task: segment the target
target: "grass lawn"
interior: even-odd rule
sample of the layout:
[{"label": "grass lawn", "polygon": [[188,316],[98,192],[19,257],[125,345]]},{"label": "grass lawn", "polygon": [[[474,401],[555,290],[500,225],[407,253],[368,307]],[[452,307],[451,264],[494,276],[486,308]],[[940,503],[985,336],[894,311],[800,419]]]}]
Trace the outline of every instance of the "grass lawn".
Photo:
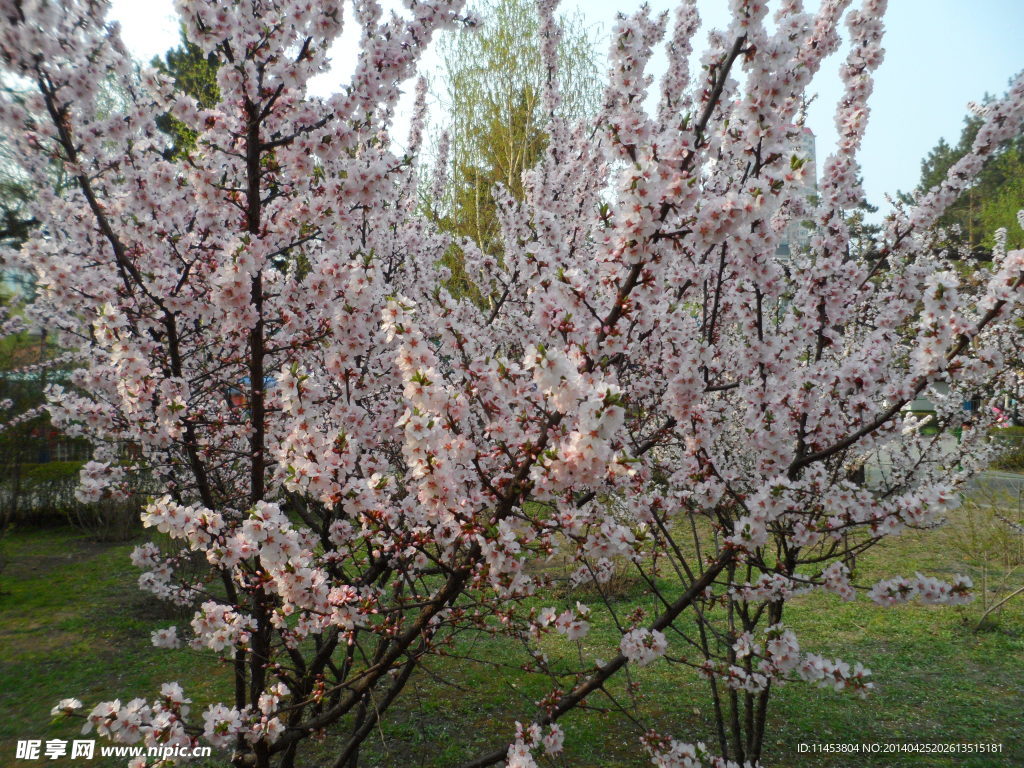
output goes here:
[{"label": "grass lawn", "polygon": [[[877,691],[866,700],[795,684],[776,689],[764,764],[786,768],[879,766],[969,767],[1024,766],[1024,595],[1009,603],[979,632],[973,631],[982,607],[938,608],[915,605],[881,609],[863,599],[847,604],[832,596],[815,594],[794,600],[785,618],[797,631],[804,649],[863,663],[874,671]],[[180,680],[198,713],[211,701],[229,697],[228,670],[211,656],[187,650],[156,650],[148,642],[152,629],[189,621],[136,590],[137,573],[127,560],[132,544],[97,544],[68,529],[13,531],[2,544],[9,562],[0,579],[0,766],[58,765],[72,762],[14,760],[16,739],[75,738],[79,728],[67,721],[50,723],[49,710],[58,699],[75,695],[90,705],[107,698],[153,697],[162,681]],[[361,766],[383,768],[452,768],[511,739],[510,721],[530,719],[533,702],[548,692],[544,681],[451,660],[437,660],[422,674],[363,751]],[[704,682],[676,665],[659,663],[631,672],[643,695],[644,725],[687,741],[714,742],[710,707]],[[858,559],[859,581],[919,571],[941,577],[960,570],[982,582],[979,567],[963,562],[962,545],[966,523],[959,519],[938,533],[908,533]],[[574,712],[561,721],[567,732],[565,757],[548,765],[624,768],[651,764],[638,747],[636,728],[618,713]],[[1003,744],[1001,755],[798,753],[798,744],[913,742],[917,743],[990,742]],[[554,638],[545,649],[552,658],[564,654],[611,658],[619,642],[615,629],[597,622],[580,647]],[[506,640],[487,638],[463,642],[457,652],[482,660],[517,663],[517,650]],[[1024,583],[1024,568],[1013,570],[1013,558],[989,568],[985,578],[994,597]],[[329,765],[333,745],[329,739],[302,767]],[[622,598],[623,612],[651,601],[636,589]],[[125,761],[96,759],[74,765],[123,765]],[[625,678],[609,690],[625,702]],[[214,757],[205,766],[225,765],[224,757]]]}]

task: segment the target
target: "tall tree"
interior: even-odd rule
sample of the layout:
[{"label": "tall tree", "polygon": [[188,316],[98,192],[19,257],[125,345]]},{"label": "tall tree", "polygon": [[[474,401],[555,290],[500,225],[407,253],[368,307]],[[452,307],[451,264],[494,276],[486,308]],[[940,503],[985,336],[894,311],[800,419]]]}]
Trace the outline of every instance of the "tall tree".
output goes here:
[{"label": "tall tree", "polygon": [[[1024,245],[1024,235],[1017,223],[1017,214],[1024,206],[1024,130],[1007,139],[989,156],[974,182],[960,193],[940,219],[940,225],[948,229],[947,237],[943,244],[956,250],[963,250],[982,260],[990,258],[997,229],[1006,228],[1009,248],[1018,248]],[[942,138],[922,161],[920,181],[913,195],[901,195],[905,201],[920,197],[942,182],[952,166],[969,153],[985,120],[983,114],[997,99],[986,93],[978,113],[966,115],[959,141],[952,146]]]},{"label": "tall tree", "polygon": [[[597,35],[586,26],[580,14],[560,18],[561,35],[557,41],[557,73],[551,72],[543,57],[539,18],[536,0],[478,0],[469,7],[479,21],[474,28],[442,36],[439,44],[441,67],[437,75],[443,86],[445,149],[448,178],[438,197],[428,202],[444,229],[459,237],[468,237],[489,256],[501,259],[502,245],[494,191],[500,184],[516,201],[524,198],[523,173],[539,163],[549,139],[545,132],[550,110],[569,120],[596,115],[601,100],[600,73],[596,54]],[[475,293],[466,280],[461,249],[455,244],[443,260],[453,274],[453,284]],[[557,76],[564,83],[558,104],[544,105],[543,96],[548,79]]]},{"label": "tall tree", "polygon": [[[182,28],[180,45],[167,51],[162,57],[155,57],[151,63],[154,68],[172,79],[175,90],[193,97],[200,109],[208,109],[216,105],[220,98],[217,78],[220,62],[216,52],[206,53],[189,40]],[[159,128],[172,137],[173,145],[168,151],[169,157],[174,158],[186,155],[194,148],[198,132],[168,112],[156,119]]]},{"label": "tall tree", "polygon": [[[29,204],[33,196],[30,178],[23,172],[15,147],[4,137],[0,137],[0,269],[4,269],[4,282],[20,284],[27,291],[23,275],[7,271],[7,265],[2,253],[9,248],[16,249],[25,241],[37,223],[29,211]],[[0,83],[10,99],[23,100],[28,96],[22,91],[25,84],[6,80]]]}]

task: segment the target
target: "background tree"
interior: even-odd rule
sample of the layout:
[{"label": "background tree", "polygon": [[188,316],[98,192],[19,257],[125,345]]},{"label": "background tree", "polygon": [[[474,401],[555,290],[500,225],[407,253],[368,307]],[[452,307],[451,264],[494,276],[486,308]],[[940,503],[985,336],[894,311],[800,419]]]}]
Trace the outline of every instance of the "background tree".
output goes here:
[{"label": "background tree", "polygon": [[[499,184],[518,201],[524,197],[523,173],[538,164],[549,141],[544,129],[550,118],[542,99],[546,84],[553,75],[542,57],[539,15],[534,0],[478,0],[468,6],[480,22],[471,29],[442,36],[439,42],[441,66],[436,76],[442,84],[443,167],[438,170],[447,176],[444,183],[433,190],[427,206],[444,230],[460,238],[468,237],[488,255],[499,259],[503,248],[493,191]],[[560,17],[561,35],[558,41],[557,74],[563,84],[560,101],[553,107],[559,116],[572,121],[597,114],[601,98],[601,76],[597,52],[597,35],[578,14]],[[475,293],[466,280],[461,249],[454,244],[442,263],[452,271],[452,285]]]},{"label": "background tree", "polygon": [[[151,65],[158,71],[172,79],[175,90],[193,97],[200,108],[208,109],[216,105],[220,98],[217,77],[220,62],[215,52],[205,53],[187,38],[182,29],[180,45],[166,52],[163,57],[154,57]],[[173,143],[169,150],[169,157],[176,158],[185,156],[194,148],[198,132],[168,112],[157,118],[158,127],[172,137]]]},{"label": "background tree", "polygon": [[[4,405],[0,423],[0,531],[6,530],[8,523],[70,518],[94,534],[106,537],[127,536],[134,528],[128,524],[137,514],[135,510],[108,507],[102,510],[77,504],[70,492],[89,449],[85,441],[68,439],[53,427],[43,405],[46,385],[57,382],[67,384],[66,356],[50,337],[44,323],[26,325],[22,305],[33,295],[35,275],[30,267],[10,257],[30,237],[38,222],[31,212],[35,194],[32,176],[26,175],[9,141],[0,141],[0,265],[4,266],[0,316],[7,321],[0,329],[0,400]],[[193,96],[202,107],[214,106],[218,98],[216,83],[217,60],[214,55],[206,56],[183,36],[181,45],[152,61],[157,70],[171,78],[176,91]],[[134,74],[128,87],[110,77],[103,82],[96,106],[101,115],[123,110],[130,99],[128,90],[139,85]],[[182,157],[192,150],[197,133],[167,113],[157,119],[158,126],[172,137],[171,156]],[[55,157],[50,162],[49,184],[58,191],[68,182],[61,160]],[[6,89],[11,98],[23,104],[32,98],[23,81]]]},{"label": "background tree", "polygon": [[[50,495],[36,493],[29,480],[40,464],[60,458],[78,458],[73,451],[56,456],[56,447],[67,447],[52,427],[45,409],[44,388],[61,375],[56,358],[60,353],[43,328],[25,321],[24,306],[34,293],[34,274],[15,255],[37,228],[38,222],[32,211],[37,180],[25,172],[14,143],[0,136],[0,538],[12,524],[52,519],[63,512],[40,504],[40,499]],[[14,78],[3,78],[2,85],[8,99],[25,106],[33,95],[24,82]],[[63,170],[59,162],[50,162],[45,183],[57,189],[63,182]],[[78,467],[71,464],[63,466],[62,480],[73,489]]]},{"label": "background tree", "polygon": [[[948,229],[947,238],[943,245],[966,249],[973,257],[987,260],[995,243],[994,234],[998,228],[1007,228],[1009,249],[1024,246],[1024,235],[1017,223],[1017,213],[1024,205],[1024,131],[1002,142],[986,161],[975,182],[961,193],[942,216],[939,223]],[[913,196],[901,195],[904,200],[922,196],[944,179],[953,165],[968,154],[984,121],[984,111],[997,100],[986,93],[977,113],[966,116],[959,141],[952,146],[942,138],[922,161],[921,180]]]},{"label": "background tree", "polygon": [[4,177],[0,176],[0,241],[4,245],[17,246],[26,239],[35,223],[31,217],[27,216],[25,210],[31,195],[30,191],[24,183],[18,179],[10,176]]}]

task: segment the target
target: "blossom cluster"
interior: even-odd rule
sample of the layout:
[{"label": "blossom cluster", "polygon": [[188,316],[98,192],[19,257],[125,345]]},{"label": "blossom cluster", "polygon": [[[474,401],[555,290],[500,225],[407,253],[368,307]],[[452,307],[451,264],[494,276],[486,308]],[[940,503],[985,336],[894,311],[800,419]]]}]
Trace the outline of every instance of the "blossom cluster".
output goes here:
[{"label": "blossom cluster", "polygon": [[934,605],[941,604],[955,605],[968,603],[974,598],[970,590],[973,585],[970,577],[958,574],[952,582],[947,582],[931,577],[924,576],[919,573],[912,578],[901,577],[880,581],[873,586],[869,595],[874,602],[888,606],[906,602],[916,599],[922,603]]},{"label": "blossom cluster", "polygon": [[564,732],[561,727],[556,724],[549,724],[546,734],[542,727],[534,723],[525,728],[521,723],[516,722],[516,738],[508,750],[506,764],[506,768],[537,768],[538,764],[534,758],[533,752],[542,746],[545,754],[550,755],[557,755],[562,752],[564,741]]},{"label": "blossom cluster", "polygon": [[645,666],[664,655],[667,649],[667,641],[664,634],[658,630],[634,629],[624,635],[620,643],[620,650],[623,655],[638,666]]}]

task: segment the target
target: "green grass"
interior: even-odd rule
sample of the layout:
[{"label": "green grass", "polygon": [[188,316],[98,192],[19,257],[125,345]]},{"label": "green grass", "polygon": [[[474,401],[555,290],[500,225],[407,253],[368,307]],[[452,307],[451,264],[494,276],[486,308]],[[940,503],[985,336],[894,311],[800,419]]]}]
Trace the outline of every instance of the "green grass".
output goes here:
[{"label": "green grass", "polygon": [[[155,629],[176,622],[170,613],[136,588],[138,573],[127,560],[133,544],[99,544],[70,529],[48,529],[12,533],[2,543],[9,564],[0,576],[0,728],[0,766],[32,764],[14,760],[16,739],[79,739],[81,721],[51,723],[50,709],[59,699],[74,696],[90,704],[114,698],[154,697],[161,683],[183,678],[189,681],[189,695],[196,700],[210,700],[228,690],[223,675],[217,673],[218,661],[191,651],[158,651],[151,646],[149,635]],[[107,762],[96,759],[90,765],[122,765],[125,760]]]},{"label": "green grass", "polygon": [[[764,764],[781,768],[946,767],[1024,766],[1024,596],[1010,603],[980,632],[974,631],[981,606],[879,608],[862,599],[848,604],[828,595],[814,594],[793,600],[784,620],[798,631],[803,649],[862,663],[872,669],[878,688],[867,700],[795,684],[776,689]],[[137,573],[127,561],[131,545],[94,544],[77,533],[61,530],[15,532],[3,542],[9,562],[0,582],[0,766],[30,766],[13,758],[16,738],[74,738],[78,728],[66,721],[50,724],[49,709],[61,697],[76,696],[91,705],[105,698],[153,697],[162,681],[180,680],[198,713],[208,702],[228,696],[228,673],[215,658],[187,650],[169,651],[151,648],[148,635],[154,628],[188,622],[136,590]],[[534,702],[549,691],[547,681],[485,665],[438,658],[420,675],[364,748],[362,767],[450,768],[511,740],[511,721],[531,719]],[[715,742],[706,683],[681,667],[660,662],[629,673],[639,687],[645,726],[687,741]],[[858,581],[921,572],[940,576],[967,571],[980,584],[976,565],[961,562],[957,522],[946,531],[905,534],[857,559]],[[561,720],[567,732],[565,757],[550,765],[632,768],[651,764],[638,745],[636,728],[619,713],[577,710]],[[1001,742],[1000,755],[846,754],[799,754],[798,743]],[[620,638],[610,623],[595,620],[592,632],[579,647],[556,637],[544,642],[549,657],[612,658]],[[505,639],[488,637],[458,643],[455,652],[496,663],[519,663],[518,648]],[[616,606],[623,614],[639,606],[654,607],[637,586],[626,592]],[[330,738],[301,763],[304,768],[328,765],[335,745]],[[998,583],[1002,591],[1024,582],[1020,568]],[[608,689],[621,701],[629,701],[621,675]],[[607,702],[594,698],[589,704],[601,709]],[[98,759],[81,765],[106,765]]]}]

